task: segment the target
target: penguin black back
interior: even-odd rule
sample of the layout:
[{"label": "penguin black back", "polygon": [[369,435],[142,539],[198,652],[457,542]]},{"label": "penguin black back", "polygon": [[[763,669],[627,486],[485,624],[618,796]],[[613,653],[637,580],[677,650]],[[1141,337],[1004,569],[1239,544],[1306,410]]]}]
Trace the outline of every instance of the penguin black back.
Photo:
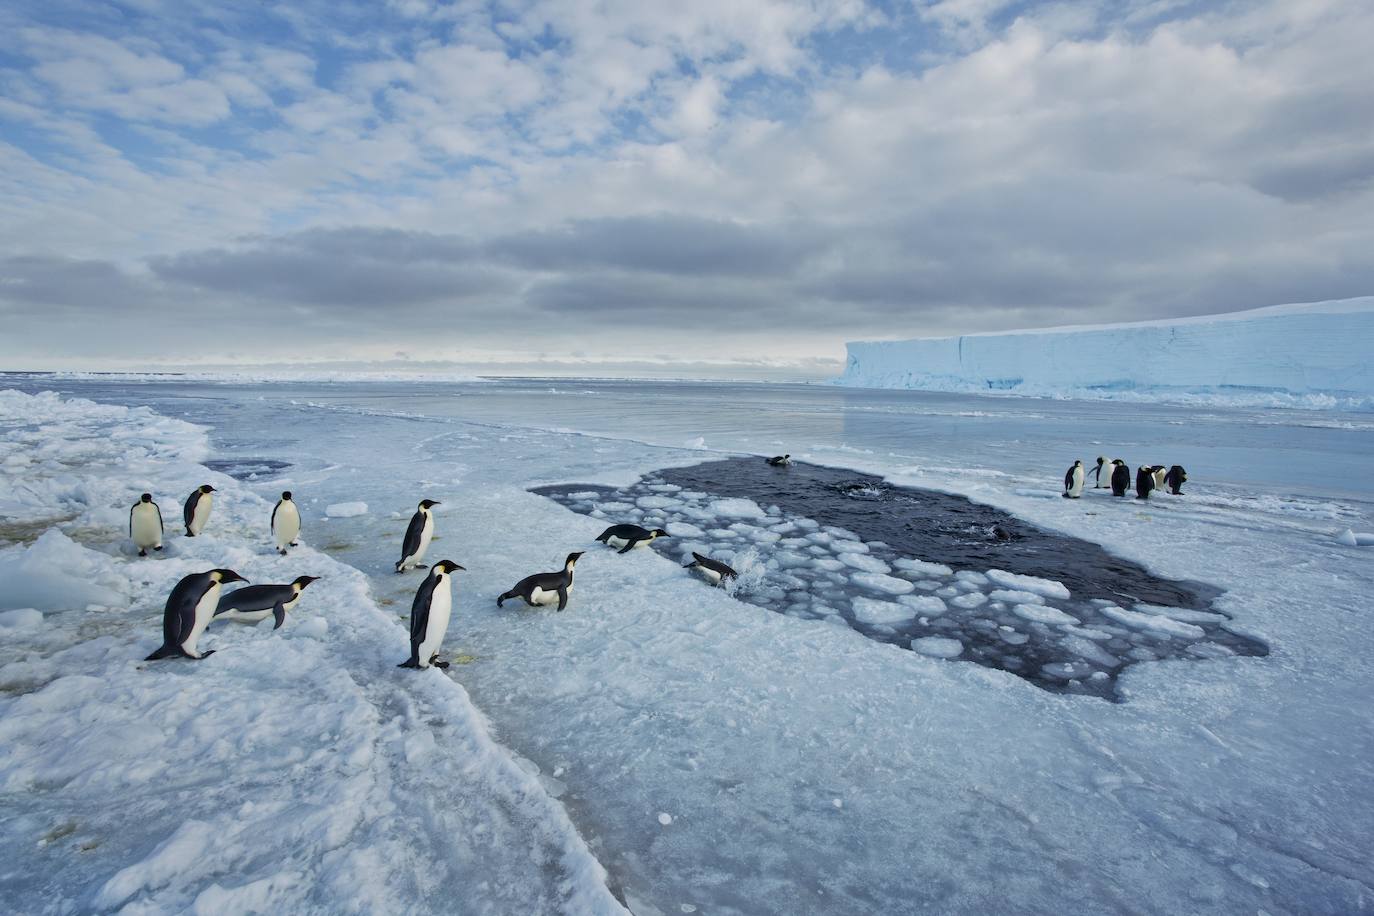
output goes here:
[{"label": "penguin black back", "polygon": [[1169,487],[1171,495],[1183,495],[1181,489],[1183,484],[1188,478],[1185,470],[1182,466],[1174,465],[1169,470],[1165,478],[1165,483]]},{"label": "penguin black back", "polygon": [[1117,460],[1113,462],[1114,466],[1110,479],[1113,497],[1125,497],[1130,485],[1130,474],[1129,469],[1124,462]]},{"label": "penguin black back", "polygon": [[1136,499],[1147,500],[1155,484],[1152,466],[1140,466],[1137,471],[1136,478]]}]

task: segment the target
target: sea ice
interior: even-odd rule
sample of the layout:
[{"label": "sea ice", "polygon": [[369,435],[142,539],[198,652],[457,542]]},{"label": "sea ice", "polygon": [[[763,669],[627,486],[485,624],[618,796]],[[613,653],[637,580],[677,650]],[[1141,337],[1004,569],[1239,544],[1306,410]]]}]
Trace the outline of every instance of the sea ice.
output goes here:
[{"label": "sea ice", "polygon": [[931,657],[948,659],[955,658],[963,653],[963,645],[958,639],[928,636],[913,639],[910,645],[912,650],[922,655]]}]

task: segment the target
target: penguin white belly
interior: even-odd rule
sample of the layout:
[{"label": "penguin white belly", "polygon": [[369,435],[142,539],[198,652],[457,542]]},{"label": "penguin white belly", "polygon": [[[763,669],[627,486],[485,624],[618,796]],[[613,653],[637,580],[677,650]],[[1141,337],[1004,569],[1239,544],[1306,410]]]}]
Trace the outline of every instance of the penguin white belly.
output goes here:
[{"label": "penguin white belly", "polygon": [[1156,490],[1157,489],[1165,489],[1165,478],[1167,475],[1167,470],[1162,469],[1152,473]]},{"label": "penguin white belly", "polygon": [[1076,467],[1072,473],[1071,478],[1071,483],[1066,493],[1071,497],[1080,497],[1083,489],[1084,481],[1084,474],[1081,467]]},{"label": "penguin white belly", "polygon": [[434,524],[432,517],[428,517],[420,535],[419,544],[414,554],[406,558],[402,563],[403,568],[415,566],[423,561],[433,536]]},{"label": "penguin white belly", "polygon": [[219,600],[222,587],[221,583],[215,583],[206,592],[195,607],[193,624],[190,633],[181,643],[181,648],[194,658],[200,657],[197,647],[199,638],[212,619]]},{"label": "penguin white belly", "polygon": [[194,508],[191,521],[188,527],[192,535],[199,535],[207,523],[212,505],[212,494],[207,493],[201,495]]},{"label": "penguin white belly", "polygon": [[277,549],[283,549],[296,540],[301,528],[299,512],[292,502],[286,501],[277,509],[274,525],[274,532]]},{"label": "penguin white belly", "polygon": [[[617,548],[623,548],[626,544],[630,543],[630,539],[621,538],[616,536],[612,536],[607,539],[607,543],[611,546]],[[644,538],[637,541],[633,549],[639,549],[645,547],[650,543],[651,539]]]},{"label": "penguin white belly", "polygon": [[451,587],[447,576],[437,585],[431,594],[429,613],[426,630],[418,651],[419,663],[421,667],[429,667],[430,660],[438,651],[446,634],[451,612]]},{"label": "penguin white belly", "polygon": [[135,545],[141,549],[152,547],[160,547],[162,543],[162,527],[157,509],[148,504],[146,510],[143,503],[132,512],[132,539]]},{"label": "penguin white belly", "polygon": [[[557,590],[547,591],[535,586],[531,591],[529,603],[533,605],[556,605],[559,601],[559,595]],[[569,595],[573,589],[570,584],[567,588]]]},{"label": "penguin white belly", "polygon": [[[216,619],[230,620],[241,622],[257,622],[274,616],[274,608],[267,608],[258,610],[232,610],[216,615]],[[301,592],[297,592],[293,598],[283,603],[283,611],[291,611],[300,601]]]},{"label": "penguin white belly", "polygon": [[699,565],[693,568],[707,581],[714,585],[719,585],[722,579],[722,573]]}]

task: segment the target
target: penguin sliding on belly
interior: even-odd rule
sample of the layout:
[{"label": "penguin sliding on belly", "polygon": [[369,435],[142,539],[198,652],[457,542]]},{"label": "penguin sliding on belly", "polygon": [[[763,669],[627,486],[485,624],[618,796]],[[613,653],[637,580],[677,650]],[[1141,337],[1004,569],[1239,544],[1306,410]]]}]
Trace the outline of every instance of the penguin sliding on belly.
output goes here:
[{"label": "penguin sliding on belly", "polygon": [[418,589],[412,605],[410,623],[410,657],[398,666],[404,668],[448,668],[450,663],[438,660],[438,652],[446,633],[451,614],[452,602],[452,573],[465,568],[447,559],[435,564]]},{"label": "penguin sliding on belly", "polygon": [[183,514],[187,537],[194,537],[200,534],[208,520],[212,506],[215,488],[209,485],[203,485],[190,494],[184,505]]},{"label": "penguin sliding on belly", "polygon": [[275,619],[274,629],[280,628],[284,622],[286,612],[293,609],[299,601],[304,589],[320,577],[300,576],[291,583],[282,585],[268,584],[248,586],[222,596],[214,613],[214,620],[230,620],[254,624],[272,615]]},{"label": "penguin sliding on belly", "polygon": [[432,506],[439,505],[438,501],[425,499],[420,502],[416,511],[409,524],[403,542],[401,558],[396,565],[396,572],[401,573],[410,568],[426,568],[422,561],[432,539],[434,531],[434,517],[430,510]]},{"label": "penguin sliding on belly", "polygon": [[1136,478],[1136,499],[1148,500],[1150,493],[1154,488],[1154,483],[1153,468],[1150,466],[1140,466],[1137,471]]},{"label": "penguin sliding on belly", "polygon": [[189,575],[180,580],[168,597],[164,611],[164,640],[162,646],[146,657],[146,661],[178,656],[199,660],[213,654],[213,650],[202,653],[197,650],[198,639],[215,614],[223,584],[236,581],[247,582],[245,578],[230,569],[215,569],[202,573]]},{"label": "penguin sliding on belly", "polygon": [[790,453],[785,455],[776,456],[766,459],[767,463],[771,466],[778,467],[787,467],[791,465]]},{"label": "penguin sliding on belly", "polygon": [[286,555],[288,546],[298,546],[297,539],[301,529],[301,522],[299,512],[290,491],[284,491],[280,500],[274,508],[271,519],[271,529],[279,554]]},{"label": "penguin sliding on belly", "polygon": [[1169,470],[1165,476],[1164,480],[1172,495],[1182,495],[1181,487],[1188,478],[1185,470],[1182,466],[1174,465]]},{"label": "penguin sliding on belly", "polygon": [[542,573],[529,576],[519,581],[513,588],[499,596],[497,600],[498,607],[502,606],[505,599],[521,598],[528,605],[532,607],[557,603],[557,610],[561,611],[565,609],[573,585],[575,564],[584,553],[575,551],[566,557],[563,570],[559,572]]},{"label": "penguin sliding on belly", "polygon": [[1105,456],[1099,456],[1096,461],[1096,466],[1093,472],[1095,481],[1094,488],[1105,488],[1110,486],[1110,476],[1112,468]]},{"label": "penguin sliding on belly", "polygon": [[658,537],[669,537],[669,533],[662,529],[649,530],[639,526],[630,524],[623,524],[607,528],[596,540],[609,546],[622,548],[618,551],[621,555],[635,548],[649,544]]},{"label": "penguin sliding on belly", "polygon": [[1082,460],[1077,460],[1065,475],[1063,497],[1076,499],[1081,497],[1085,477],[1083,464]]},{"label": "penguin sliding on belly", "polygon": [[719,586],[729,579],[738,579],[738,573],[726,564],[695,552],[692,552],[693,562],[684,566],[684,568],[695,571],[713,585]]},{"label": "penguin sliding on belly", "polygon": [[1125,497],[1130,486],[1130,472],[1128,467],[1121,459],[1114,459],[1112,463],[1113,468],[1110,480],[1113,497]]},{"label": "penguin sliding on belly", "polygon": [[163,547],[164,526],[159,507],[153,500],[151,494],[143,493],[139,501],[133,505],[130,512],[129,533],[133,542],[139,549],[139,557],[146,557],[148,547],[160,552]]}]

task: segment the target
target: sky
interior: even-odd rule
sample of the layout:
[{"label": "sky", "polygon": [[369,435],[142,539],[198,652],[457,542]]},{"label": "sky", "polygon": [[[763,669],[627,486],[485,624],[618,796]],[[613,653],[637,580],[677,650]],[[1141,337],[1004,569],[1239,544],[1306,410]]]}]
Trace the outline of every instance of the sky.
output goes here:
[{"label": "sky", "polygon": [[1109,0],[1038,3],[1024,0],[515,0],[511,2],[178,0],[7,0],[0,20],[0,369],[185,367],[270,364],[615,374],[823,375],[840,370],[844,342],[1193,315],[1374,293],[1374,3],[1364,0]]}]

